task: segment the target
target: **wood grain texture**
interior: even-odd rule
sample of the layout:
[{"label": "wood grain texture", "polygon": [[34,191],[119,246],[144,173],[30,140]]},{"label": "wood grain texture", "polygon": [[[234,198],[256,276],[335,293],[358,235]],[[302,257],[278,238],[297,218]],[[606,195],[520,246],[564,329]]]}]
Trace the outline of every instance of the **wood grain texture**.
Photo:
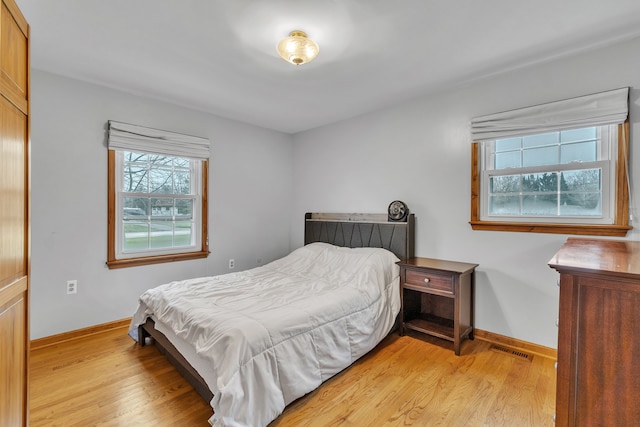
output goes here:
[{"label": "wood grain texture", "polygon": [[576,273],[591,273],[597,275],[605,274],[611,276],[637,280],[640,275],[640,243],[636,241],[575,238],[568,238],[565,243],[549,261],[549,266],[561,272]]},{"label": "wood grain texture", "polygon": [[3,96],[7,99],[23,113],[28,115],[29,93],[29,26],[13,0],[3,0],[0,12],[0,54],[0,90]]},{"label": "wood grain texture", "polygon": [[26,116],[3,97],[0,97],[0,127],[1,131],[0,140],[0,191],[2,195],[0,199],[0,246],[2,253],[0,260],[0,288],[22,277],[27,275],[26,249],[27,225],[27,161],[27,120]]},{"label": "wood grain texture", "polygon": [[60,344],[67,341],[78,339],[83,339],[93,335],[105,332],[114,329],[121,329],[129,326],[132,318],[127,318],[110,322],[89,327],[70,331],[33,340],[31,342],[30,346],[32,350],[42,348],[47,346]]},{"label": "wood grain texture", "polygon": [[637,399],[640,394],[640,342],[633,336],[640,326],[640,242],[616,240],[575,239],[570,238],[548,264],[560,272],[560,290],[558,344],[557,399],[557,427],[574,426],[588,427],[617,426],[636,426],[640,417],[640,406]]},{"label": "wood grain texture", "polygon": [[480,181],[480,146],[479,142],[473,142],[471,145],[471,201],[470,205],[471,209],[470,216],[470,222],[473,223],[480,221],[480,192],[481,194]]},{"label": "wood grain texture", "polygon": [[21,293],[6,304],[0,307],[0,396],[0,426],[21,426],[26,425],[26,401],[27,377],[26,373],[27,361],[25,354],[27,350],[25,339],[27,335],[25,318],[27,310],[27,302]]},{"label": "wood grain texture", "polygon": [[624,226],[629,226],[629,146],[630,136],[629,121],[628,119],[622,124],[618,125],[618,146],[616,166],[617,166],[616,182],[615,223]]},{"label": "wood grain texture", "polygon": [[459,356],[462,340],[466,338],[473,339],[473,302],[475,269],[478,264],[473,264],[436,259],[416,257],[398,262],[400,269],[401,297],[401,335],[408,329],[453,341],[455,354]]},{"label": "wood grain texture", "polygon": [[127,335],[127,328],[123,327],[34,350],[31,355],[31,403],[30,426],[131,426],[140,425],[159,426],[208,426],[207,420],[212,414],[209,405],[200,398],[179,374],[153,346],[141,347]]},{"label": "wood grain texture", "polygon": [[0,7],[0,426],[20,427],[28,425],[29,343],[29,237],[30,186],[29,173],[29,27],[14,0],[2,0]]},{"label": "wood grain texture", "polygon": [[[382,426],[493,426],[553,426],[555,374],[553,360],[540,357],[527,361],[489,349],[489,343],[480,341],[464,343],[461,356],[456,357],[451,350],[453,343],[444,343],[409,335],[401,337],[394,334],[385,339],[377,348],[309,394],[292,403],[269,427]],[[153,346],[140,347],[126,335],[126,328],[116,329],[32,351],[31,426],[101,425],[106,426],[152,425],[161,426],[208,426],[211,409]]]},{"label": "wood grain texture", "polygon": [[487,331],[478,329],[474,329],[474,334],[475,338],[495,344],[512,348],[512,349],[525,352],[530,353],[555,360],[557,360],[557,350],[551,348],[505,336],[497,334]]},{"label": "wood grain texture", "polygon": [[332,425],[361,426],[440,426],[444,427],[467,426],[553,426],[554,379],[555,373],[552,359],[535,358],[530,362],[489,350],[489,343],[465,341],[461,356],[455,356],[451,351],[452,343],[444,347],[434,339],[411,336],[398,337],[392,334],[377,348],[350,368],[323,384],[320,388],[290,405],[271,426],[299,426],[316,427]]}]

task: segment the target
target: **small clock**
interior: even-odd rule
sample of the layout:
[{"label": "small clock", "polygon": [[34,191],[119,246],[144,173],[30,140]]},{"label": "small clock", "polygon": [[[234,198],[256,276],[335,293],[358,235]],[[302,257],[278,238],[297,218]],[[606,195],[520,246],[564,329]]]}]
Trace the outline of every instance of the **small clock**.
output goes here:
[{"label": "small clock", "polygon": [[409,210],[406,204],[399,200],[391,202],[388,208],[388,220],[394,222],[399,222],[406,221],[409,213]]}]

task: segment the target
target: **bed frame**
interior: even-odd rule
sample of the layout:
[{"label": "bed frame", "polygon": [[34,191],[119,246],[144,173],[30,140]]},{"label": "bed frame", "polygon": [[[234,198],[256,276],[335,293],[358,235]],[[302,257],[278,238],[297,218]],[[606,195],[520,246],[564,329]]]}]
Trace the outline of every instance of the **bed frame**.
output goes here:
[{"label": "bed frame", "polygon": [[[389,222],[386,214],[353,214],[331,213],[305,213],[305,228],[304,245],[315,242],[323,242],[346,247],[379,247],[392,251],[400,260],[414,257],[414,240],[415,218],[411,213],[405,222]],[[163,334],[155,329],[153,319],[148,320],[138,328],[138,341],[141,346],[153,342],[158,349],[176,368],[203,398],[208,404],[214,396],[203,379]]]}]

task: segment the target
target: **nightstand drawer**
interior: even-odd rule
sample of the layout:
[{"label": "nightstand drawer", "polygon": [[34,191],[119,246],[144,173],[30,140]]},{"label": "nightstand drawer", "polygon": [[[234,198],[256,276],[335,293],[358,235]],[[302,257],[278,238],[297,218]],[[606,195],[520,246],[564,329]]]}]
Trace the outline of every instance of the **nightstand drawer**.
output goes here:
[{"label": "nightstand drawer", "polygon": [[450,293],[454,293],[453,276],[449,274],[441,274],[424,271],[419,271],[407,269],[405,279],[406,283],[411,285],[429,290],[430,289],[437,290]]}]

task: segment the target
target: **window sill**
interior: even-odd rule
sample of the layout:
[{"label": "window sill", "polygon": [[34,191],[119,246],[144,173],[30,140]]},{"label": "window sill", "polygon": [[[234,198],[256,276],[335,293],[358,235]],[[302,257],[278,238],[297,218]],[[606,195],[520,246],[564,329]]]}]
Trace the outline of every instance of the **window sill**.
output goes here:
[{"label": "window sill", "polygon": [[579,235],[606,236],[625,237],[628,231],[634,227],[627,225],[578,225],[566,224],[544,223],[520,223],[500,222],[478,221],[469,221],[473,230],[497,231],[528,232]]},{"label": "window sill", "polygon": [[198,252],[192,252],[177,254],[164,255],[144,257],[119,259],[110,260],[106,262],[109,269],[113,269],[139,266],[187,260],[207,258],[210,253],[209,251],[200,251]]}]

